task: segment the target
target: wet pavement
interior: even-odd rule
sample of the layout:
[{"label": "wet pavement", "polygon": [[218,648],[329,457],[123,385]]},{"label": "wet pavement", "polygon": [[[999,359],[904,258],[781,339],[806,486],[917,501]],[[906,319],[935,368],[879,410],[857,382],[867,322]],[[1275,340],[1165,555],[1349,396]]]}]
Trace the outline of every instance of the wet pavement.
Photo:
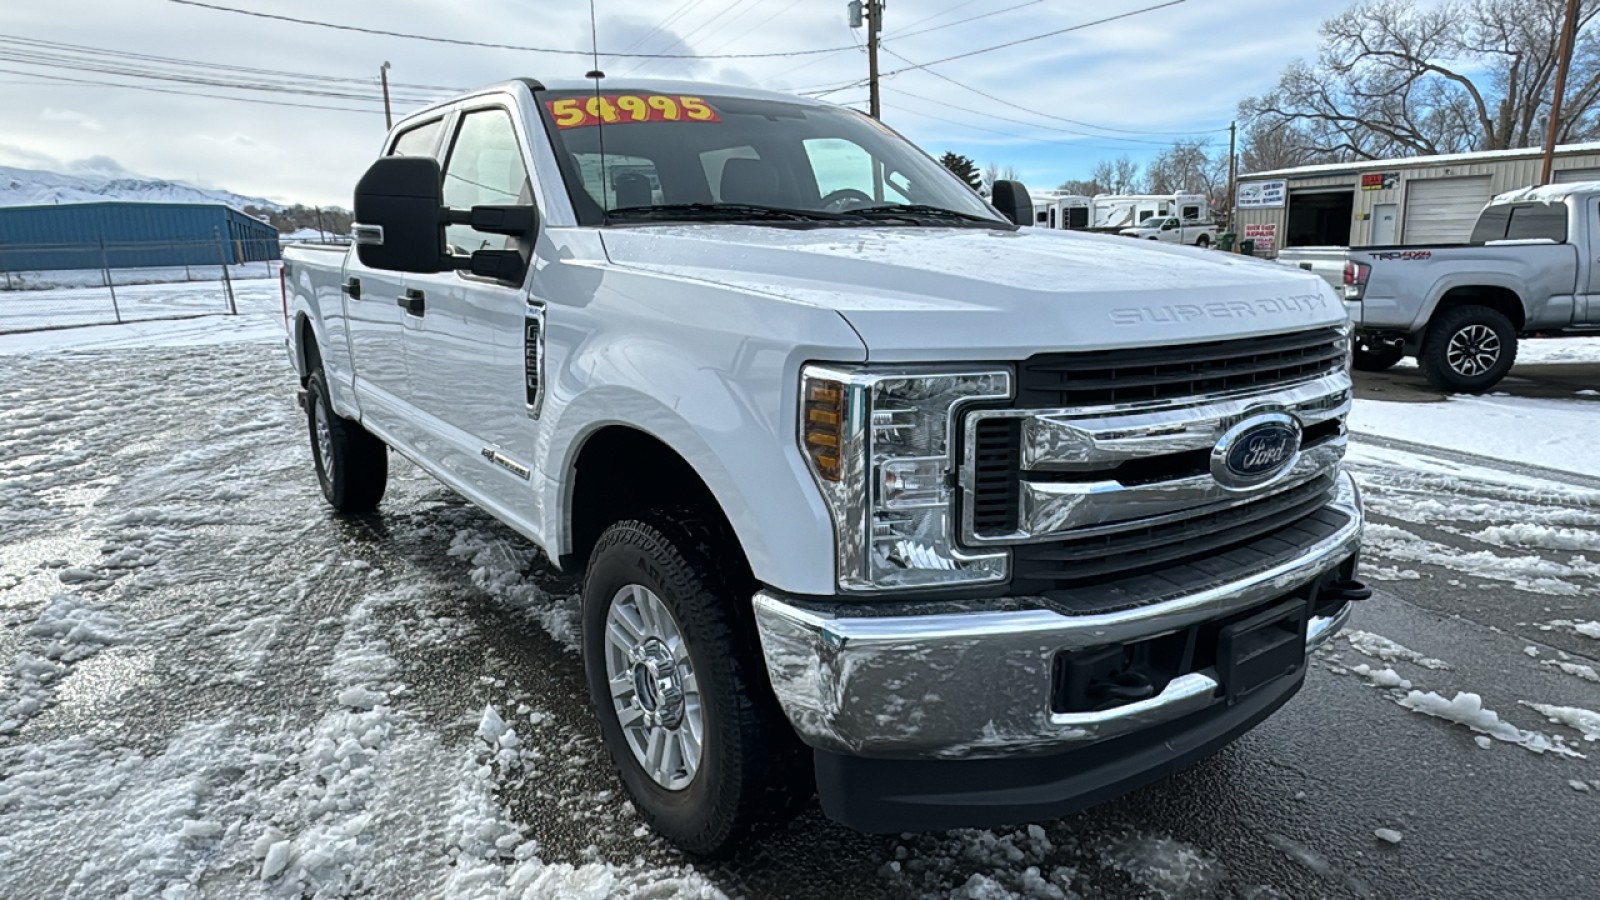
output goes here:
[{"label": "wet pavement", "polygon": [[[381,512],[352,520],[332,516],[317,492],[290,375],[277,347],[237,346],[6,358],[0,389],[0,896],[14,898],[161,893],[177,896],[591,896],[906,897],[1419,898],[1594,897],[1600,890],[1600,744],[1532,707],[1600,710],[1600,684],[1582,674],[1600,658],[1600,640],[1581,625],[1600,618],[1600,490],[1592,479],[1503,469],[1500,463],[1373,441],[1352,456],[1376,524],[1367,562],[1379,594],[1359,607],[1348,633],[1313,660],[1303,692],[1254,732],[1192,769],[1084,814],[1027,828],[871,837],[836,827],[813,808],[724,863],[694,863],[650,835],[621,796],[590,713],[575,639],[576,580],[553,572],[523,540],[398,458]],[[1419,691],[1480,693],[1484,707],[1557,749],[1534,750],[1412,711],[1377,671],[1390,667]],[[287,875],[264,878],[274,834],[293,845]],[[486,705],[515,730],[517,741],[486,739]]]}]

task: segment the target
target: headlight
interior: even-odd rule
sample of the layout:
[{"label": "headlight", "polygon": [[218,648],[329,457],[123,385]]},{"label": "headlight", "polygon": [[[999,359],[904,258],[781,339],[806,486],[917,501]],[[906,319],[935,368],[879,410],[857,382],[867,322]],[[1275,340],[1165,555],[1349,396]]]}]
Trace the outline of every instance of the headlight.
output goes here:
[{"label": "headlight", "polygon": [[1011,397],[1011,374],[1008,370],[868,369],[809,366],[802,372],[801,446],[828,505],[835,526],[837,575],[841,590],[855,592],[959,586],[1003,582],[1008,576],[1008,552],[969,553],[956,545],[956,458],[954,440],[959,409],[973,403],[1003,401]]}]

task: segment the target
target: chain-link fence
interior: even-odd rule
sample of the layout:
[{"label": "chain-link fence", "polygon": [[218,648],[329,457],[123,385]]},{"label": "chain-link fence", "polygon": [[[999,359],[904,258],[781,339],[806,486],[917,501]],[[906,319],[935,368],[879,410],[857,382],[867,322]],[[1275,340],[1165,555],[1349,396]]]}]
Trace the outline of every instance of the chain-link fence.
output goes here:
[{"label": "chain-link fence", "polygon": [[0,333],[197,316],[239,313],[241,286],[263,287],[262,279],[277,278],[279,249],[277,240],[230,240],[219,236],[213,239],[45,244],[0,244]]}]

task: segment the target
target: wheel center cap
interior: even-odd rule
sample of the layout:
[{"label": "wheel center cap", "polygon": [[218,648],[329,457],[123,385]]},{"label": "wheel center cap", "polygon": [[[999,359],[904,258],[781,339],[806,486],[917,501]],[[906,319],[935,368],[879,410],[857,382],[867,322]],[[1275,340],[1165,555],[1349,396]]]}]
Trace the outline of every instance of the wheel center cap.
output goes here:
[{"label": "wheel center cap", "polygon": [[683,721],[684,698],[676,663],[669,649],[661,640],[652,638],[645,641],[634,651],[632,673],[637,701],[649,724],[675,728]]}]

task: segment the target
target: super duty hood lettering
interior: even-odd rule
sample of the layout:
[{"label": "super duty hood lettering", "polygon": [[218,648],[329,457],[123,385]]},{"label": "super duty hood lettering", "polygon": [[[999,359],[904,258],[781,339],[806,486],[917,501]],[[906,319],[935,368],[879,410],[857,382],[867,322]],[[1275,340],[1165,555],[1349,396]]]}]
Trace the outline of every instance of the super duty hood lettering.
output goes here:
[{"label": "super duty hood lettering", "polygon": [[1321,293],[1308,293],[1274,298],[1215,302],[1201,304],[1183,303],[1116,308],[1109,311],[1108,316],[1113,325],[1130,326],[1148,324],[1182,324],[1205,318],[1226,319],[1249,319],[1293,313],[1315,312],[1332,308],[1332,299]]}]

